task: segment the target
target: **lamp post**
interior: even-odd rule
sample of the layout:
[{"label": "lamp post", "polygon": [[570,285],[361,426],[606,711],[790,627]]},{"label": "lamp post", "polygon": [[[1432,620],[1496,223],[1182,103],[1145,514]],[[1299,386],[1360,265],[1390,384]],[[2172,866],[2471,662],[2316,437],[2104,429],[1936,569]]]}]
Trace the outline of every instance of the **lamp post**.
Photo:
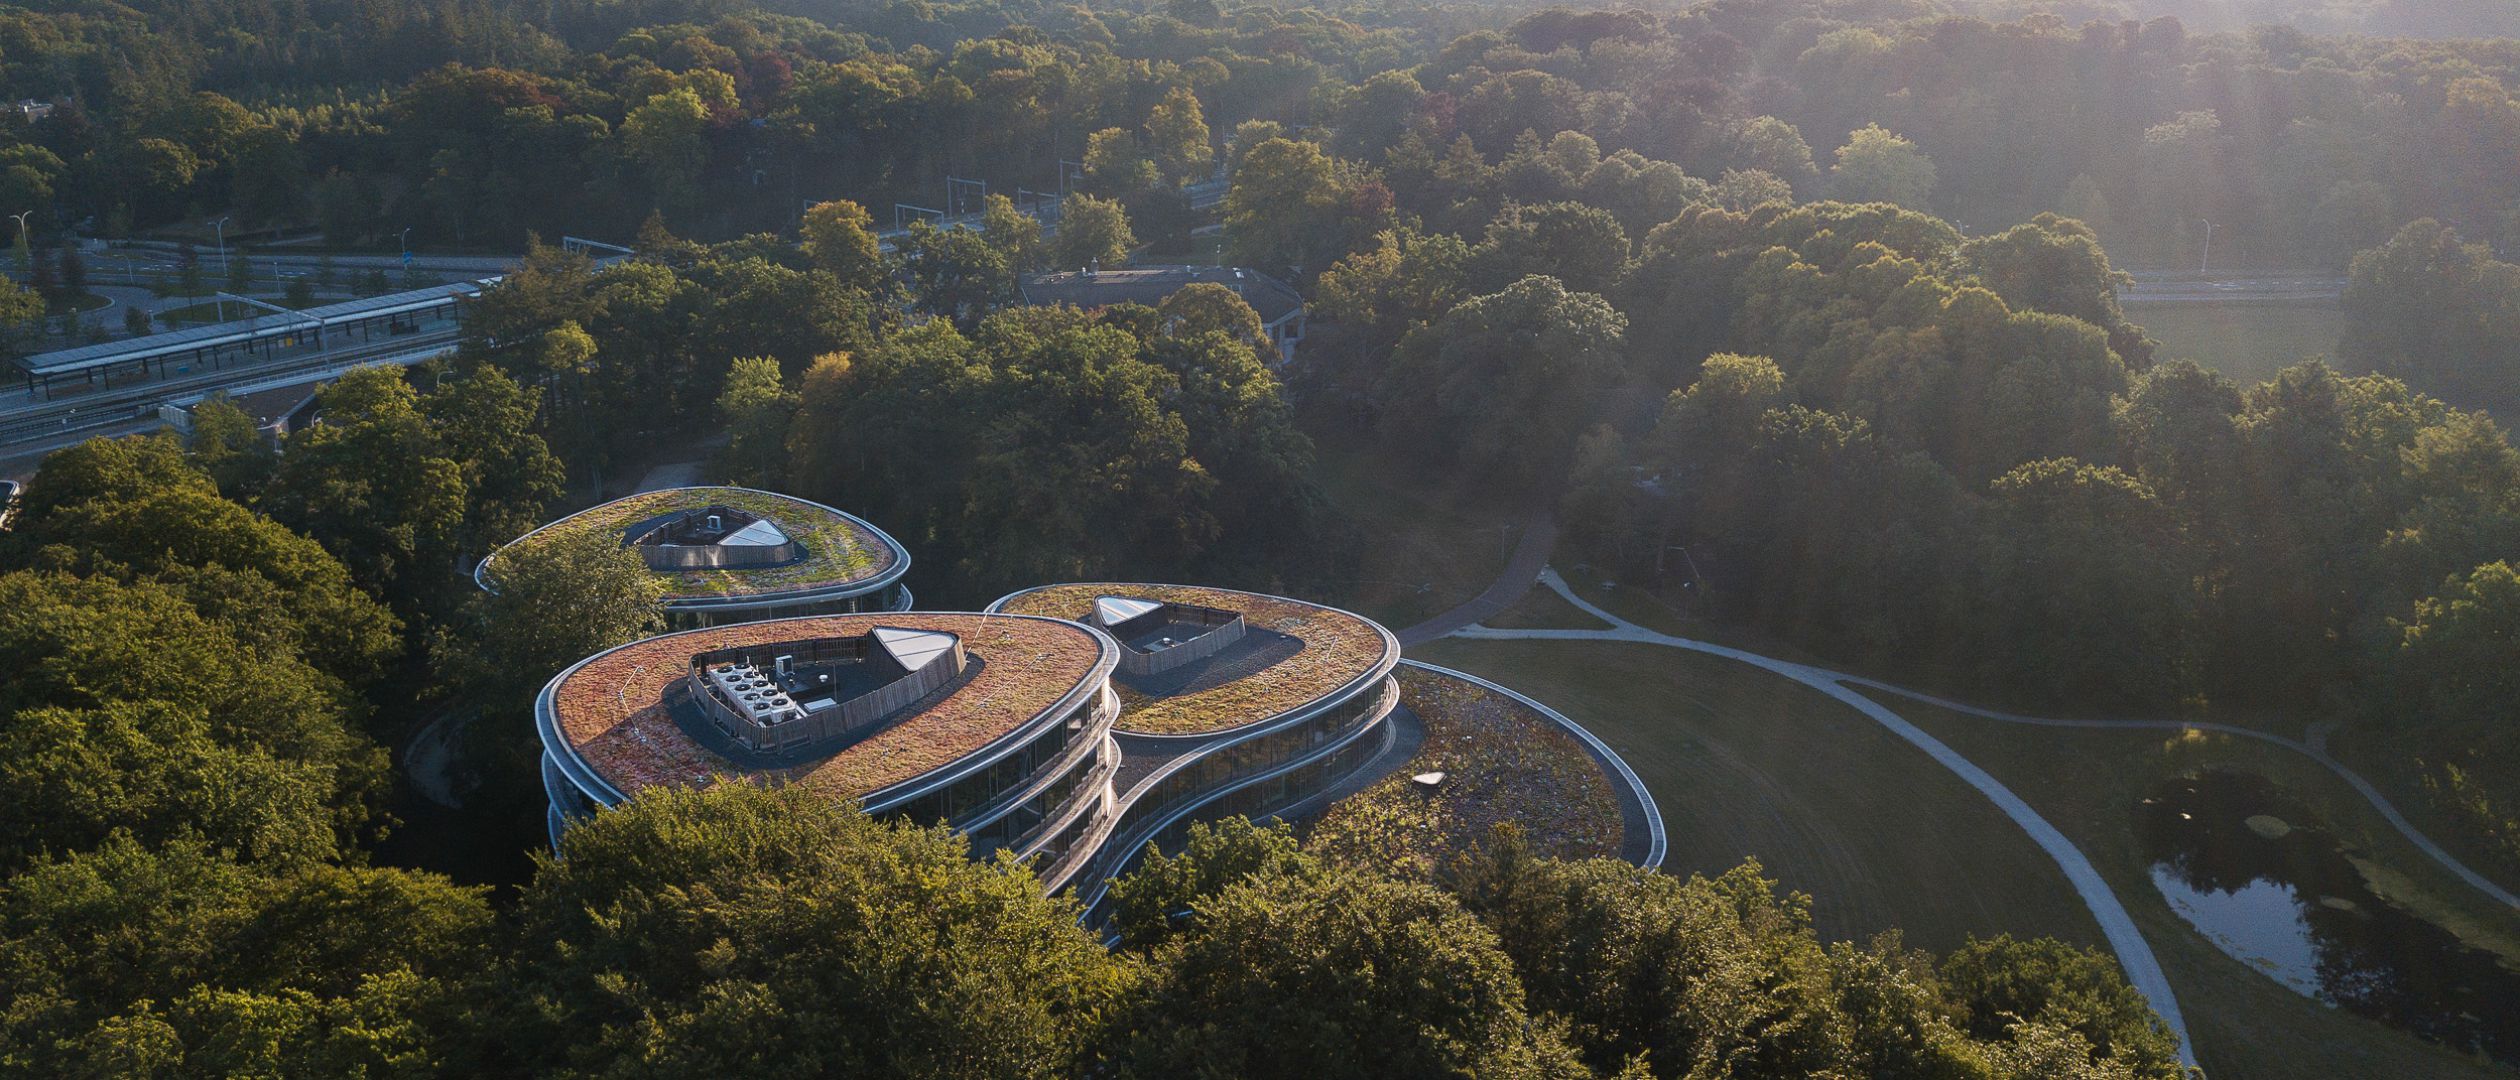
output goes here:
[{"label": "lamp post", "polygon": [[409,226],[401,230],[398,246],[401,250],[401,256],[404,270],[408,272],[411,266],[412,258],[408,245],[408,235],[411,230]]},{"label": "lamp post", "polygon": [[[223,277],[229,272],[229,265],[224,246],[223,228],[230,218],[224,216],[210,223],[214,230],[219,256],[220,270]],[[224,296],[214,293],[214,308],[219,321],[224,322]]]},{"label": "lamp post", "polygon": [[2210,220],[2200,219],[2205,226],[2205,233],[2203,251],[2200,261],[2200,275],[2207,273],[2210,260],[2211,244],[2214,226]]},{"label": "lamp post", "polygon": [[31,274],[32,264],[31,245],[27,227],[27,219],[33,211],[29,210],[10,215],[16,222],[18,227],[15,242],[21,253],[22,269]]}]

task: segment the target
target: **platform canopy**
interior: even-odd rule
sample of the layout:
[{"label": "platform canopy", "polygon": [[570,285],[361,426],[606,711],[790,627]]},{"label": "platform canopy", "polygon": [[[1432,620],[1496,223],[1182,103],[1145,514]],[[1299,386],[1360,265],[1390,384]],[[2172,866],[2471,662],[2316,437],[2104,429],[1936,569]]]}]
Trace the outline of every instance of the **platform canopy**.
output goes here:
[{"label": "platform canopy", "polygon": [[328,304],[288,313],[269,313],[246,319],[204,325],[122,340],[48,351],[17,358],[15,362],[27,375],[39,377],[75,375],[97,369],[143,362],[215,348],[245,345],[267,338],[330,326],[441,308],[476,295],[501,279],[493,277]]}]

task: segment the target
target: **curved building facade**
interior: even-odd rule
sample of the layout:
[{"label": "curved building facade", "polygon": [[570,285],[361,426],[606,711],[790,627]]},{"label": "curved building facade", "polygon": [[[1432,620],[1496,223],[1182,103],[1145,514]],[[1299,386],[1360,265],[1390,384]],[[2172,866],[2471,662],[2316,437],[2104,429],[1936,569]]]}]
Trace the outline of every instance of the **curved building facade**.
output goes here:
[{"label": "curved building facade", "polygon": [[[657,785],[697,785],[732,779],[802,785],[878,814],[952,827],[970,836],[975,857],[1006,850],[1031,863],[1048,890],[1072,889],[1091,920],[1100,919],[1109,880],[1129,869],[1150,843],[1171,848],[1194,822],[1235,815],[1299,819],[1409,773],[1454,718],[1431,703],[1472,691],[1515,709],[1520,731],[1543,731],[1594,759],[1609,787],[1605,829],[1621,836],[1608,851],[1650,867],[1662,859],[1662,826],[1649,794],[1611,750],[1558,713],[1475,676],[1402,663],[1398,638],[1373,620],[1323,605],[1237,590],[1143,583],[1053,585],[1012,593],[978,614],[913,612],[789,617],[684,630],[603,651],[557,675],[535,706],[553,844],[569,823]],[[702,534],[753,528],[723,517]],[[1519,774],[1505,773],[1489,783],[1523,788]]]},{"label": "curved building facade", "polygon": [[1225,589],[1138,583],[1054,585],[1018,592],[991,604],[990,611],[1053,617],[1089,624],[1113,637],[1122,653],[1114,681],[1124,705],[1111,737],[1119,759],[1107,819],[1073,847],[1066,859],[1040,867],[1047,887],[1073,887],[1090,913],[1098,908],[1109,879],[1129,868],[1150,841],[1172,840],[1192,821],[1227,815],[1294,816],[1389,751],[1395,734],[1388,720],[1399,698],[1391,675],[1401,653],[1397,638],[1377,623],[1351,613],[1292,599]]},{"label": "curved building facade", "polygon": [[1056,619],[969,614],[895,613],[778,619],[670,633],[604,651],[574,665],[547,684],[535,704],[553,841],[569,823],[653,786],[705,784],[736,777],[803,786],[870,811],[947,824],[971,836],[977,855],[1010,848],[1023,858],[1059,859],[1083,827],[1101,819],[1118,757],[1108,736],[1120,702],[1109,681],[1120,651],[1109,635]]},{"label": "curved building facade", "polygon": [[673,628],[693,628],[800,615],[909,610],[913,597],[901,583],[911,564],[909,553],[895,540],[860,518],[821,504],[781,494],[738,487],[700,486],[645,492],[599,505],[535,529],[484,560],[473,573],[478,586],[495,592],[500,556],[539,545],[592,534],[615,536],[665,582],[662,611]]}]

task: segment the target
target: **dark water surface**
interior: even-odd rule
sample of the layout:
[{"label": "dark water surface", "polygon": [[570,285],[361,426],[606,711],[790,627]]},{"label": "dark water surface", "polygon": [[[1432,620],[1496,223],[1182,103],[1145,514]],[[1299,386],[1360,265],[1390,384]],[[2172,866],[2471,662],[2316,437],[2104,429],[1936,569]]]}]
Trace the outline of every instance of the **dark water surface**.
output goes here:
[{"label": "dark water surface", "polygon": [[2263,777],[2231,770],[2212,770],[2166,783],[2136,808],[2135,829],[2152,863],[2151,878],[2175,911],[2221,949],[2307,997],[2399,1027],[2454,1048],[2482,1052],[2502,1062],[2520,1062],[2520,972],[2490,953],[2467,946],[2447,930],[2373,894],[2339,842],[2308,811]]}]

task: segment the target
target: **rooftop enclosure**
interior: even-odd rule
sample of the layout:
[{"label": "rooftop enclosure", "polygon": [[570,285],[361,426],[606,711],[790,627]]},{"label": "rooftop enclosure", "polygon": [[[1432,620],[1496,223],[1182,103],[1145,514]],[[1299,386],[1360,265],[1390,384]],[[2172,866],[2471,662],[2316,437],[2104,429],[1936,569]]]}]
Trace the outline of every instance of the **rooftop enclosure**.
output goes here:
[{"label": "rooftop enclosure", "polygon": [[1247,625],[1239,611],[1128,597],[1100,597],[1095,602],[1093,621],[1112,635],[1123,647],[1118,669],[1125,674],[1145,676],[1164,673],[1216,655],[1244,639]]},{"label": "rooftop enclosure", "polygon": [[900,583],[910,566],[909,554],[898,542],[861,519],[825,505],[777,493],[729,486],[695,486],[640,493],[597,505],[536,529],[492,554],[475,569],[476,582],[496,592],[501,565],[509,555],[574,538],[604,538],[632,549],[665,586],[661,605],[670,625],[688,627],[801,615],[908,609],[911,599]]},{"label": "rooftop enclosure", "polygon": [[967,655],[958,636],[951,633],[878,626],[861,635],[763,643],[699,652],[690,659],[688,685],[703,714],[740,747],[758,753],[800,752],[837,745],[869,734],[914,704],[951,684],[967,667]]},{"label": "rooftop enclosure", "polygon": [[775,522],[767,518],[719,503],[704,508],[680,511],[653,522],[629,540],[651,569],[663,571],[713,569],[751,569],[778,566],[803,559],[805,549]]},{"label": "rooftop enclosure", "polygon": [[[736,774],[796,785],[836,798],[863,798],[875,810],[994,756],[1079,713],[1092,713],[1102,697],[1119,648],[1105,635],[1077,624],[1007,615],[891,613],[805,617],[724,625],[649,638],[597,654],[556,677],[537,702],[537,724],[557,764],[598,804],[609,805],[651,786],[707,783]],[[703,711],[691,684],[697,658],[736,657],[775,678],[780,655],[809,678],[811,694],[781,691],[800,706],[821,691],[820,674],[833,675],[831,696],[843,704],[880,693],[866,708],[882,714],[880,721],[819,744],[801,740],[775,756],[755,752]],[[934,668],[940,681],[912,694],[919,683],[881,677],[890,664],[908,670]],[[848,669],[844,651],[862,648],[881,654],[870,666]],[[759,729],[782,741],[790,727],[792,721]],[[846,643],[819,655],[805,647],[817,642]]]},{"label": "rooftop enclosure", "polygon": [[[1228,589],[1145,583],[1079,583],[1037,587],[1000,598],[991,610],[1064,619],[1101,626],[1144,614],[1127,606],[1127,602],[1231,613],[1245,625],[1240,638],[1220,637],[1211,654],[1187,653],[1169,669],[1143,675],[1123,668],[1116,683],[1125,699],[1119,730],[1155,736],[1201,736],[1265,723],[1362,690],[1398,661],[1399,643],[1385,628],[1351,613],[1294,599]],[[1123,655],[1149,651],[1122,647]],[[1118,609],[1106,601],[1124,601]]]}]

